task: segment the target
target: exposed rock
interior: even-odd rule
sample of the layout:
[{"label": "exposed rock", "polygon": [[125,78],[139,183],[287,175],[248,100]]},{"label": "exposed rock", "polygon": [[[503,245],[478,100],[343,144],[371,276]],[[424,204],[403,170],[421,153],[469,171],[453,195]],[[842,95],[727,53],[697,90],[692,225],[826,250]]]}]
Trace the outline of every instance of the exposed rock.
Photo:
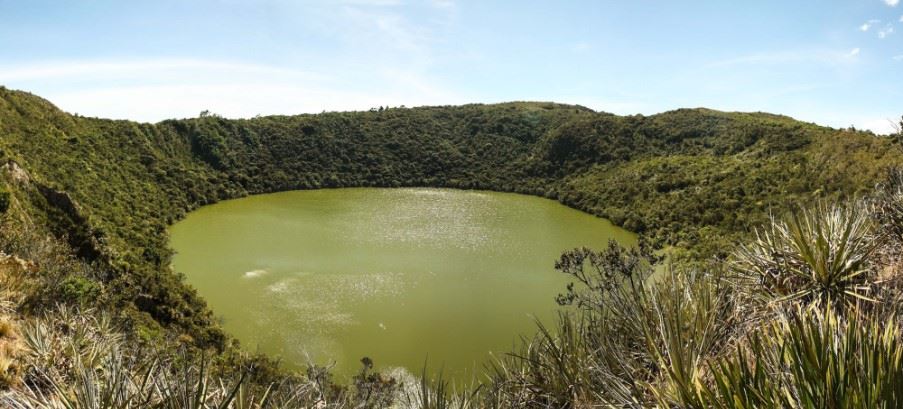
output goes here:
[{"label": "exposed rock", "polygon": [[12,160],[8,160],[4,165],[0,166],[0,172],[6,174],[13,181],[20,184],[26,185],[31,182],[31,178],[29,174],[20,166],[16,162]]}]

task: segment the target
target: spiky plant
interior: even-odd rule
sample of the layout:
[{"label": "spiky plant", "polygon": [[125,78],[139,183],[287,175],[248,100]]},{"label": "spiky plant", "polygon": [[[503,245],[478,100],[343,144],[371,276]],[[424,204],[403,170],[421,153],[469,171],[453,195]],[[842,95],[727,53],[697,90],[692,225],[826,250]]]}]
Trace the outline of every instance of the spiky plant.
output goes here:
[{"label": "spiky plant", "polygon": [[790,314],[782,314],[781,318],[751,337],[751,342],[744,348],[738,348],[735,354],[714,367],[714,386],[704,392],[703,406],[696,407],[731,409],[784,408],[816,409],[821,408],[892,408],[903,407],[903,336],[893,317],[883,318],[875,314],[853,314],[846,318],[822,309],[812,309]]},{"label": "spiky plant", "polygon": [[704,273],[669,270],[655,277],[652,262],[639,249],[629,250],[613,244],[600,253],[582,249],[566,253],[558,264],[559,269],[577,279],[584,287],[569,286],[568,293],[558,300],[582,307],[576,311],[561,314],[556,326],[551,329],[539,323],[539,335],[525,341],[519,351],[495,363],[489,395],[504,406],[525,407],[578,407],[604,404],[611,407],[642,408],[660,405],[664,407],[695,399],[697,385],[708,381],[706,363],[718,355],[739,335],[735,333],[741,320],[730,292],[717,269]]},{"label": "spiky plant", "polygon": [[644,321],[644,332],[647,350],[654,358],[661,375],[649,382],[648,388],[661,407],[670,407],[679,404],[692,407],[703,407],[699,390],[707,381],[708,362],[720,355],[725,347],[738,336],[735,332],[743,319],[737,314],[732,295],[718,275],[710,276],[692,272],[671,272],[668,277],[656,285],[652,291],[649,306],[652,313],[648,320]]},{"label": "spiky plant", "polygon": [[874,301],[872,297],[877,274],[872,257],[882,243],[881,238],[877,237],[867,206],[860,201],[845,205],[819,205],[811,209],[802,208],[789,214],[785,220],[772,219],[769,225],[755,232],[755,240],[740,247],[734,254],[732,266],[738,274],[739,281],[750,293],[765,301],[778,303],[791,301],[813,306],[836,305],[849,307],[862,301]]},{"label": "spiky plant", "polygon": [[523,338],[517,351],[495,361],[490,371],[492,382],[486,393],[502,406],[525,407],[566,407],[578,402],[596,402],[610,398],[619,401],[643,402],[646,395],[642,385],[652,359],[650,355],[637,353],[645,344],[642,323],[649,317],[645,282],[654,271],[652,266],[656,260],[646,248],[627,249],[611,241],[606,249],[598,252],[585,248],[565,252],[556,264],[556,269],[574,279],[576,283],[568,285],[566,293],[558,297],[558,303],[579,308],[562,312],[552,328],[540,322],[537,336]]},{"label": "spiky plant", "polygon": [[390,406],[414,409],[468,409],[472,407],[482,407],[477,405],[477,395],[481,388],[472,386],[468,391],[459,392],[448,380],[444,379],[441,369],[435,377],[429,376],[428,366],[424,364],[421,375],[416,384],[406,389],[403,384],[396,405]]},{"label": "spiky plant", "polygon": [[158,395],[158,402],[154,406],[160,409],[205,409],[209,408],[224,409],[231,407],[236,398],[245,379],[246,373],[242,372],[238,379],[230,380],[217,379],[211,375],[209,365],[209,358],[203,354],[195,365],[183,365],[169,373],[165,372],[153,379],[155,389]]}]

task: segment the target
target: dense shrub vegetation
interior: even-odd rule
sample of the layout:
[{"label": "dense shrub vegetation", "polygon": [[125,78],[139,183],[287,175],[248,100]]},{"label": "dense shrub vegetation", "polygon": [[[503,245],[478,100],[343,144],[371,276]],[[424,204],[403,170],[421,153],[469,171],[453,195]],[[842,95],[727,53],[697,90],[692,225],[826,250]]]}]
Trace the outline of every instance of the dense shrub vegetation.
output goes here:
[{"label": "dense shrub vegetation", "polygon": [[[18,407],[292,407],[313,405],[382,407],[396,401],[419,407],[476,406],[568,407],[607,404],[617,407],[892,407],[899,401],[901,336],[896,306],[903,209],[899,174],[873,194],[874,187],[902,155],[895,139],[816,126],[769,114],[726,113],[701,109],[671,111],[660,115],[620,117],[570,105],[531,103],[415,108],[230,120],[206,113],[196,118],[145,124],[73,116],[30,94],[0,88],[0,252],[17,257],[0,275],[3,290],[0,317],[0,388],[13,387],[3,402]],[[354,186],[434,186],[519,192],[553,198],[642,234],[648,244],[636,249],[576,250],[565,254],[556,266],[576,281],[558,300],[571,306],[554,328],[543,328],[512,355],[495,363],[483,387],[455,395],[441,379],[417,384],[373,372],[369,360],[351,385],[335,385],[323,367],[290,377],[265,358],[245,355],[219,328],[203,301],[169,267],[166,227],[192,209],[218,200],[280,190]],[[670,266],[660,268],[653,249],[669,247]],[[827,385],[814,376],[837,372],[836,385]]]}]

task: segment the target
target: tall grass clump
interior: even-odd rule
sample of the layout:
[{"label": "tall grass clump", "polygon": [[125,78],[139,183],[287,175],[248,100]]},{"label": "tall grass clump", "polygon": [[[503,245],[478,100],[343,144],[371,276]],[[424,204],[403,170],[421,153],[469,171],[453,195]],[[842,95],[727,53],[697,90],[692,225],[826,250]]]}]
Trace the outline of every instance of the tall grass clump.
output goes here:
[{"label": "tall grass clump", "polygon": [[810,309],[784,315],[750,335],[749,342],[714,366],[714,386],[706,390],[698,408],[748,409],[761,408],[797,408],[804,409],[835,408],[903,408],[903,335],[893,316],[884,318],[876,314],[839,316],[830,310]]},{"label": "tall grass clump", "polygon": [[878,271],[875,255],[884,243],[881,231],[875,229],[869,206],[860,200],[842,205],[820,204],[813,208],[801,208],[792,212],[784,220],[772,219],[770,224],[755,231],[755,239],[737,249],[732,266],[738,274],[737,284],[745,287],[762,301],[773,303],[789,302],[804,305],[823,307],[831,304],[848,308],[860,305],[864,301],[874,303]]},{"label": "tall grass clump", "polygon": [[[368,362],[349,387],[335,384],[326,368],[311,366],[304,376],[285,375],[277,381],[265,382],[254,380],[256,368],[242,364],[231,366],[215,354],[184,347],[174,353],[170,345],[152,350],[135,343],[104,313],[62,306],[50,313],[25,322],[22,329],[25,369],[23,384],[0,397],[0,407],[18,409],[214,409],[346,408],[388,408],[401,400],[396,381],[372,371],[372,362]],[[433,402],[450,402],[444,391],[432,388],[428,397],[429,407],[456,407]]]},{"label": "tall grass clump", "polygon": [[717,269],[705,272],[682,271],[670,268],[655,270],[660,260],[644,247],[628,249],[611,242],[607,249],[600,252],[580,249],[565,253],[557,264],[558,269],[576,280],[559,299],[560,303],[576,307],[562,312],[553,328],[539,323],[539,334],[532,338],[525,338],[520,349],[494,364],[492,396],[513,407],[580,407],[602,404],[618,407],[647,407],[692,399],[685,391],[707,379],[706,363],[710,357],[719,355],[736,337],[734,330],[740,320],[728,288],[724,284]]}]

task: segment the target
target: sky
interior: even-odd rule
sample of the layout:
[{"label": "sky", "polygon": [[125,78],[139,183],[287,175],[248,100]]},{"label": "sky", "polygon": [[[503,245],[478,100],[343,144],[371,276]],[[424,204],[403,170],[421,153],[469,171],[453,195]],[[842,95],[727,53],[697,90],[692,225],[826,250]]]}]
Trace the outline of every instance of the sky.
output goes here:
[{"label": "sky", "polygon": [[0,85],[38,94],[65,110],[83,115],[149,121],[197,116],[203,109],[228,117],[370,109],[379,106],[416,106],[532,100],[571,103],[618,114],[653,114],[683,107],[704,107],[728,111],[766,111],[824,125],[891,132],[903,113],[903,8],[899,0],[719,1],[343,0],[181,0],[94,0],[88,1],[0,0]]}]

